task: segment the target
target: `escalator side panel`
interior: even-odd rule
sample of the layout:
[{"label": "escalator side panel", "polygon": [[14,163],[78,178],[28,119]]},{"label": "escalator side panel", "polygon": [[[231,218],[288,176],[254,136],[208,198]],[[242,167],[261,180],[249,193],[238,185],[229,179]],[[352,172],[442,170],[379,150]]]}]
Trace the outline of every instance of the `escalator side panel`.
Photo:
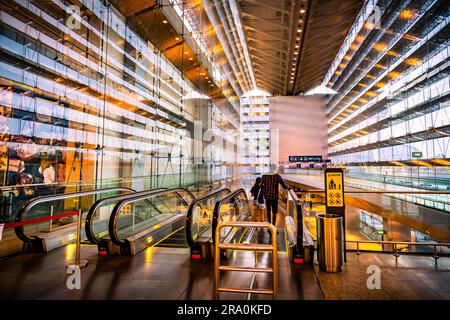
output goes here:
[{"label": "escalator side panel", "polygon": [[181,228],[185,225],[185,214],[179,214],[170,218],[159,224],[157,228],[153,227],[145,230],[131,237],[127,238],[127,245],[120,248],[120,254],[132,256],[147,248],[155,245],[162,240],[167,237],[167,235],[172,233]]}]

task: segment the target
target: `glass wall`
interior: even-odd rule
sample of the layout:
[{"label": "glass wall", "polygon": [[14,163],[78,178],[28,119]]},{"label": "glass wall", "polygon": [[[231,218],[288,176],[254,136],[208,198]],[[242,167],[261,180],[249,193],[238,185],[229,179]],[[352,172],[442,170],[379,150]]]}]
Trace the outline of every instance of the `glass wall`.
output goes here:
[{"label": "glass wall", "polygon": [[269,94],[263,91],[255,89],[244,94],[241,98],[241,142],[242,148],[241,157],[243,168],[243,182],[244,186],[249,187],[253,185],[256,178],[269,171],[270,161],[270,139],[269,116]]},{"label": "glass wall", "polygon": [[[329,153],[333,163],[346,166],[349,176],[384,184],[380,188],[388,189],[395,186],[434,190],[449,190],[450,143],[450,70],[449,66],[450,44],[450,3],[446,1],[409,1],[381,0],[369,2],[368,6],[376,5],[375,9],[364,8],[349,33],[348,38],[327,75],[328,85],[339,93],[328,99],[328,117]],[[427,205],[442,209],[448,205],[426,201]]]},{"label": "glass wall", "polygon": [[125,186],[140,190],[158,187],[188,186],[231,177],[227,171],[211,176],[200,166],[193,166],[193,139],[192,124],[204,110],[212,110],[213,102],[186,104],[181,97],[197,90],[160,52],[131,29],[112,6],[106,6],[100,0],[80,1],[84,6],[78,15],[69,2],[56,1],[36,2],[23,1],[0,1],[0,184],[2,192],[0,211],[0,222],[13,220],[18,205],[33,197],[47,194],[117,186]]}]

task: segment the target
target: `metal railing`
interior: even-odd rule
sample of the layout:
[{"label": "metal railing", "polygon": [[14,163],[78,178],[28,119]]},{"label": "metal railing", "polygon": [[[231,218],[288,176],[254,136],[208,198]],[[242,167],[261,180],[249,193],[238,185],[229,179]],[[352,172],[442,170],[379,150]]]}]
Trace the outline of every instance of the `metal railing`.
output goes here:
[{"label": "metal railing", "polygon": [[112,211],[109,221],[109,235],[111,240],[115,245],[122,246],[126,245],[127,241],[124,239],[120,239],[117,231],[118,227],[119,213],[121,212],[122,208],[129,204],[140,201],[146,200],[150,197],[155,197],[172,193],[176,194],[182,199],[186,206],[189,206],[189,202],[188,204],[180,193],[181,192],[186,192],[191,198],[191,202],[195,199],[194,195],[186,188],[173,188],[156,192],[143,194],[128,198],[117,203]]},{"label": "metal railing", "polygon": [[[374,253],[392,253],[395,258],[396,267],[398,264],[398,259],[400,255],[421,255],[432,256],[435,260],[435,269],[438,265],[437,262],[440,257],[450,257],[450,254],[444,253],[437,250],[438,247],[450,247],[450,243],[417,242],[397,241],[385,241],[363,240],[347,240],[345,244],[352,243],[356,243],[356,249],[345,249],[348,251],[354,252],[360,256],[361,252]],[[433,247],[433,252],[421,252],[401,251],[403,250],[397,246],[411,246],[415,247],[420,246],[424,246]],[[360,249],[360,244],[378,244],[382,246],[382,250],[380,251],[368,250]],[[383,245],[391,245],[393,250],[384,250]]]},{"label": "metal railing", "polygon": [[[22,222],[27,213],[34,207],[39,204],[54,201],[80,197],[104,193],[113,192],[123,191],[132,192],[132,193],[137,192],[133,189],[124,187],[114,187],[110,188],[91,190],[61,194],[50,195],[38,197],[30,200],[19,210],[15,220],[16,224]],[[23,226],[14,227],[15,233],[20,240],[27,243],[31,243],[35,241],[37,237],[28,237],[24,232]]]},{"label": "metal railing", "polygon": [[[278,272],[277,249],[277,238],[276,240],[277,231],[274,225],[264,222],[241,222],[233,221],[229,222],[219,223],[215,231],[214,276],[215,274],[214,285],[215,298],[217,301],[220,292],[258,294],[263,294],[272,295],[274,300],[277,299],[278,289]],[[245,243],[220,243],[220,230],[225,227],[234,228],[263,228],[271,230],[271,244]],[[254,267],[244,267],[224,265],[220,264],[221,259],[220,250],[232,250],[251,251],[255,252],[255,260],[256,262]],[[220,271],[253,272],[253,277],[249,288],[227,287],[221,287],[220,275]],[[254,289],[253,286],[255,273],[272,273],[272,289]],[[258,266],[257,261],[257,256],[259,251],[272,252],[272,266],[263,268]]]},{"label": "metal railing", "polygon": [[[202,203],[209,200],[209,199],[213,198],[217,195],[224,193],[231,194],[231,190],[228,188],[223,188],[199,198],[198,198],[191,202],[191,203],[188,210],[186,218],[186,239],[189,246],[192,247],[195,245],[191,228],[192,226],[194,209]],[[196,236],[198,239],[201,235],[200,234]],[[211,223],[211,228],[212,226],[212,221]],[[210,235],[213,236],[213,234]]]},{"label": "metal railing", "polygon": [[[437,262],[440,257],[450,257],[450,253],[439,252],[438,248],[450,247],[450,243],[423,242],[403,241],[368,240],[346,240],[345,251],[355,252],[358,255],[363,252],[368,253],[389,253],[394,255],[396,264],[398,266],[398,259],[400,255],[415,255],[430,256],[435,259],[435,267],[437,270]],[[438,190],[434,191],[428,190],[356,190],[345,190],[345,194],[387,194],[385,195],[394,194],[429,194],[434,195],[439,194],[450,195],[450,190]],[[427,246],[432,248],[432,252],[402,251],[400,246],[410,246],[414,247]],[[382,250],[377,250],[361,249],[360,244],[377,244],[381,246]],[[324,194],[325,190],[310,190],[300,189],[300,193]],[[356,244],[356,249],[347,248],[347,244]],[[392,250],[384,250],[384,246],[391,246]]]}]

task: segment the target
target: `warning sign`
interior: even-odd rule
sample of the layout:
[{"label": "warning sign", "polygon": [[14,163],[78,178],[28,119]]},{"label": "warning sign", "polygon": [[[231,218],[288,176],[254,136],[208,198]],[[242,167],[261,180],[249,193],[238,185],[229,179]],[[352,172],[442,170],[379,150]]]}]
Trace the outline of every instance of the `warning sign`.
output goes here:
[{"label": "warning sign", "polygon": [[325,172],[325,181],[326,185],[325,188],[326,192],[327,206],[332,207],[343,207],[344,204],[343,199],[343,171],[331,172]]},{"label": "warning sign", "polygon": [[0,156],[0,170],[7,170],[8,164],[8,158],[6,157]]}]

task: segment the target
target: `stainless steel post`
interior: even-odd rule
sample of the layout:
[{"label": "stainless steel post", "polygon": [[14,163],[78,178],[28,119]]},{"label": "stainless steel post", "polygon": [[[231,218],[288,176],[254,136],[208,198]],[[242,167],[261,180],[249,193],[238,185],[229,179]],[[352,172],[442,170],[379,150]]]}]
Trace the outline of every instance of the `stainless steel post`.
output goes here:
[{"label": "stainless steel post", "polygon": [[317,217],[317,228],[318,252],[319,268],[324,271],[331,272],[340,272],[343,264],[343,219],[341,216],[334,214],[319,214]]}]

